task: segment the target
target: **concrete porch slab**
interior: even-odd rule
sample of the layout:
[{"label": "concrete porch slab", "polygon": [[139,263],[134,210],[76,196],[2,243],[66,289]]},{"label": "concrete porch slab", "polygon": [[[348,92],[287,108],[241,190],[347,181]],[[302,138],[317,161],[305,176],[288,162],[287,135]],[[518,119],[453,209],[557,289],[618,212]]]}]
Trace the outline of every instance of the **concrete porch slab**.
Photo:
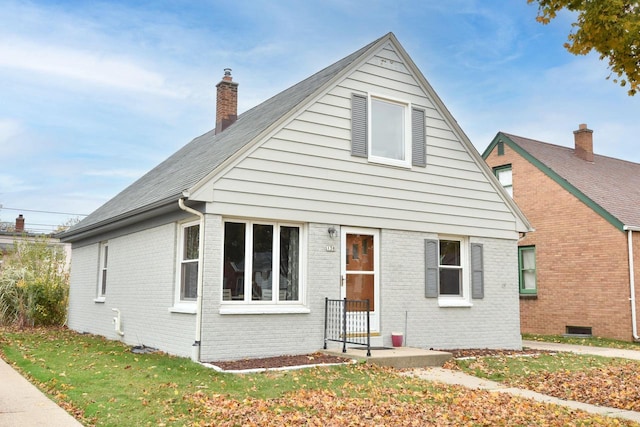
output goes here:
[{"label": "concrete porch slab", "polygon": [[342,347],[333,347],[321,351],[328,354],[343,357],[347,357],[363,361],[370,364],[373,364],[401,369],[407,368],[430,367],[441,367],[448,360],[452,358],[452,354],[447,352],[422,349],[410,347],[390,347],[383,349],[377,347],[371,349],[371,356],[367,356],[366,347],[358,346],[347,346],[347,353],[342,353]]}]

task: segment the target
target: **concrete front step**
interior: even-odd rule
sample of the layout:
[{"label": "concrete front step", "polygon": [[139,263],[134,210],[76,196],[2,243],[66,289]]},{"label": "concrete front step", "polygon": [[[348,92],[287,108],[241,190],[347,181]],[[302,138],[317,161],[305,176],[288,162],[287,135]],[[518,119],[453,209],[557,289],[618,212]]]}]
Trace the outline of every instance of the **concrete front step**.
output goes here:
[{"label": "concrete front step", "polygon": [[366,347],[357,346],[347,347],[347,353],[342,353],[342,347],[333,347],[322,351],[329,354],[361,360],[367,363],[397,368],[399,369],[408,368],[431,367],[441,367],[448,360],[452,358],[452,354],[447,352],[430,350],[408,347],[393,347],[383,348],[377,347],[371,349],[371,356],[367,356]]}]

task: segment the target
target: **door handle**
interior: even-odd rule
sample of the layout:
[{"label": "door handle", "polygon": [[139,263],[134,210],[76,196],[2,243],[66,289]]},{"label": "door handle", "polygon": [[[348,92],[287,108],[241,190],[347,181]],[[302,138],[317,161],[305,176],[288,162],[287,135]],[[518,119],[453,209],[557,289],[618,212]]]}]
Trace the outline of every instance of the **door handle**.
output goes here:
[{"label": "door handle", "polygon": [[345,275],[341,275],[341,286],[342,288],[345,284]]}]

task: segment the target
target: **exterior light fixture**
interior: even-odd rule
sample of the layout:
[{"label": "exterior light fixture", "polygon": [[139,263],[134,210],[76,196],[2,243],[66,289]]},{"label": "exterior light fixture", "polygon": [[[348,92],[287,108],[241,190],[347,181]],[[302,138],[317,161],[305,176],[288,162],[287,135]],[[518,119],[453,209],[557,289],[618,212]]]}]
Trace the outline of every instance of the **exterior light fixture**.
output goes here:
[{"label": "exterior light fixture", "polygon": [[334,239],[338,237],[338,232],[335,227],[331,226],[328,230],[328,233],[331,238]]}]

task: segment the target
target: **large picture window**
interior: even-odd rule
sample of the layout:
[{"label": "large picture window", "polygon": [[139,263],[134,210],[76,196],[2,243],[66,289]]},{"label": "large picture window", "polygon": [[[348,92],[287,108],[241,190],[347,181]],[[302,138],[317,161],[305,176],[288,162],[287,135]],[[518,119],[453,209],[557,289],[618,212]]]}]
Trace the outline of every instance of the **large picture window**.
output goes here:
[{"label": "large picture window", "polygon": [[199,261],[199,237],[200,227],[198,223],[188,223],[181,226],[180,257],[180,264],[179,269],[180,273],[179,282],[179,297],[180,301],[195,301],[197,298],[197,288]]},{"label": "large picture window", "polygon": [[536,265],[535,246],[529,246],[527,247],[518,247],[519,255],[519,272],[520,294],[537,294]]},{"label": "large picture window", "polygon": [[223,301],[254,302],[267,302],[271,303],[288,302],[300,302],[300,242],[301,238],[299,226],[275,223],[227,221],[224,227],[224,244]]}]

